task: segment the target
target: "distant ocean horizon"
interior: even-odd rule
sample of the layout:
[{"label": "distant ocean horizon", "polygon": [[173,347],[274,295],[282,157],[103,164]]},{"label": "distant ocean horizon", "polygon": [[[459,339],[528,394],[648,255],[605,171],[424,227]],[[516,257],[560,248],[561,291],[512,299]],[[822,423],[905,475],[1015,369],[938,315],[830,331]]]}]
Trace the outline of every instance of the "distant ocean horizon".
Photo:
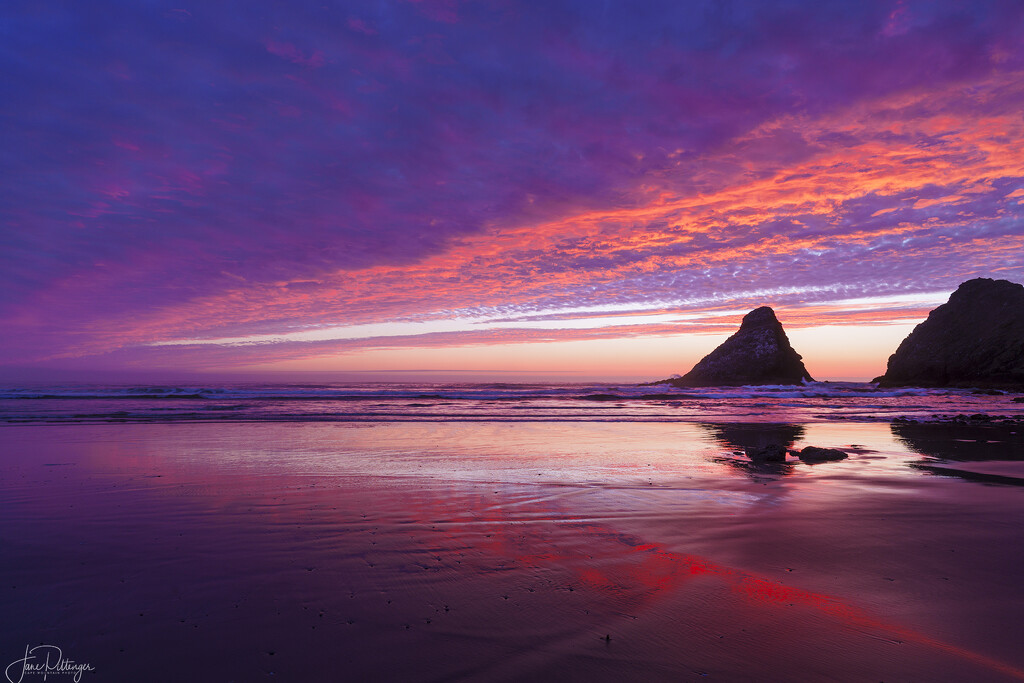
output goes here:
[{"label": "distant ocean horizon", "polygon": [[888,421],[900,416],[916,419],[962,414],[1023,415],[1024,403],[1015,402],[1013,393],[941,388],[882,388],[867,382],[813,382],[799,385],[681,388],[614,383],[462,382],[433,383],[347,382],[295,383],[218,382],[214,383],[10,383],[0,385],[0,423],[77,423],[311,421],[444,421],[457,420],[530,421],[663,421],[812,422],[832,420]]}]

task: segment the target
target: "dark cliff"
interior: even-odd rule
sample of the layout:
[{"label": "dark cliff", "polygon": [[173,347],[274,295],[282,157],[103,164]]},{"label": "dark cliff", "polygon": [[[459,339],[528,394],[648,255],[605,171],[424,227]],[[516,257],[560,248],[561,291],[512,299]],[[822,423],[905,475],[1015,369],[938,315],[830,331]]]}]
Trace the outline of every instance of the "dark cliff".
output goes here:
[{"label": "dark cliff", "polygon": [[987,387],[1024,388],[1024,286],[1009,281],[978,278],[963,283],[950,297],[949,301],[930,312],[927,319],[916,327],[889,359],[886,373],[874,380],[884,386],[961,387]]}]

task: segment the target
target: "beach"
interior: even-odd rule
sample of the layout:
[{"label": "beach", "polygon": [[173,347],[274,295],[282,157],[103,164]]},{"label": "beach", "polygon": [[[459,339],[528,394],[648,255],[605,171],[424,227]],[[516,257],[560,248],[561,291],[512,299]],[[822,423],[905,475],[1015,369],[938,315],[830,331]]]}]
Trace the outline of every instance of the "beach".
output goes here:
[{"label": "beach", "polygon": [[148,2],[0,2],[0,170],[0,683],[451,682],[1024,683],[1024,0],[969,2],[670,1]]},{"label": "beach", "polygon": [[[957,462],[957,427],[846,420],[722,422],[708,421],[382,420],[253,422],[195,421],[0,425],[3,559],[0,568],[5,607],[0,653],[14,663],[29,645],[56,644],[66,657],[94,666],[81,680],[695,680],[1023,680],[1024,664],[1016,628],[1024,614],[1024,591],[1017,572],[1024,557],[1024,473],[1020,436],[1013,426],[972,426],[966,459]],[[849,457],[841,462],[753,465],[742,449],[764,439],[845,449]]]}]

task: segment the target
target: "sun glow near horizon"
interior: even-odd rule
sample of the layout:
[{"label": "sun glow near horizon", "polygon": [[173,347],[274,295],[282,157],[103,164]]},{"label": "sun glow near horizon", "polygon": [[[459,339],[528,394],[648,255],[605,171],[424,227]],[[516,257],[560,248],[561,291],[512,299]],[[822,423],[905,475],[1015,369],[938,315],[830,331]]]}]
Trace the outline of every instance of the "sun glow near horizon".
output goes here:
[{"label": "sun glow near horizon", "polygon": [[[428,378],[433,381],[456,381],[471,378],[482,381],[607,381],[637,382],[652,381],[684,373],[735,331],[735,326],[714,332],[658,333],[636,336],[531,342],[401,347],[388,347],[385,340],[377,340],[380,346],[353,349],[343,354],[330,354],[236,367],[231,372],[256,376],[286,373],[357,373],[365,380],[404,381]],[[819,381],[867,381],[883,373],[889,356],[920,321],[878,324],[787,327],[787,335],[813,377]]]},{"label": "sun glow near horizon", "polygon": [[[311,380],[321,374],[356,373],[365,381],[459,381],[469,379],[482,381],[646,382],[683,374],[726,338],[721,334],[689,334],[672,336],[522,343],[509,345],[452,346],[410,349],[388,348],[365,349],[339,356],[325,356],[235,367],[230,372],[255,377],[269,377],[289,373],[303,373]],[[911,323],[861,327],[854,334],[846,326],[828,326],[804,328],[788,332],[791,343],[803,357],[804,364],[816,381],[867,381],[883,373],[888,357],[916,324]]]},{"label": "sun glow near horizon", "polygon": [[[489,319],[442,318],[350,326],[328,326],[282,333],[165,341],[149,344],[150,351],[172,361],[187,356],[205,373],[258,377],[297,373],[306,375],[347,373],[364,380],[403,381],[410,379],[506,381],[543,379],[551,381],[652,381],[685,372],[736,330],[749,308],[735,309],[735,302],[716,297],[703,301],[705,308],[680,308],[662,301],[656,309],[640,312],[634,304],[541,311],[510,318],[502,312]],[[945,291],[919,294],[860,297],[777,307],[777,315],[812,376],[819,380],[865,381],[883,373],[889,355],[930,309],[949,298]],[[783,291],[747,293],[749,302],[766,295],[800,297],[807,294],[790,288]],[[158,367],[169,362],[152,354],[147,364]]]},{"label": "sun glow near horizon", "polygon": [[[239,13],[167,14],[111,3],[113,21],[100,33],[80,7],[52,10],[60,22],[12,11],[9,109],[5,229],[0,370],[243,372],[255,368],[366,372],[434,367],[460,374],[485,370],[647,378],[683,371],[734,329],[744,311],[773,305],[814,377],[869,378],[881,372],[904,331],[968,278],[1024,279],[1024,69],[1023,8],[978,6],[967,25],[960,11],[926,3],[901,9],[906,24],[893,31],[889,2],[864,2],[835,13],[810,3],[799,13],[756,1],[724,15],[682,3],[664,3],[652,14],[557,1],[509,13],[487,3],[463,5],[442,20],[417,3],[380,9],[323,7],[284,26],[256,1]],[[179,58],[183,44],[196,50],[190,61]]]}]

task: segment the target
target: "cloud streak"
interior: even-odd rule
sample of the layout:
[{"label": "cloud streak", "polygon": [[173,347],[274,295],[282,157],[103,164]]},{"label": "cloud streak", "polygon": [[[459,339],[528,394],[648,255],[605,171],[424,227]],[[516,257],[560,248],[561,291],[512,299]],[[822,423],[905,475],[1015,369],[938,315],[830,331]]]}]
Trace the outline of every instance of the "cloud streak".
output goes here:
[{"label": "cloud streak", "polygon": [[[820,314],[817,324],[863,319],[855,304],[844,313],[827,302],[943,291],[974,275],[1024,280],[1021,194],[1024,190],[1024,10],[1011,3],[915,3],[809,4],[796,9],[759,3],[652,3],[643,10],[570,3],[495,3],[304,6],[158,11],[128,4],[12,6],[4,10],[4,139],[0,161],[9,182],[0,203],[4,297],[0,317],[13,333],[0,348],[8,364],[52,363],[69,358],[156,357],[175,353],[184,365],[202,356],[192,346],[234,338],[215,354],[224,367],[263,358],[303,358],[312,343],[470,343],[505,344],[532,338],[584,339],[594,335],[685,334],[722,324],[716,311],[766,304]],[[903,309],[880,309],[874,320],[905,320]],[[625,312],[659,321],[624,325]],[[686,324],[660,319],[667,311],[685,317]]]}]

